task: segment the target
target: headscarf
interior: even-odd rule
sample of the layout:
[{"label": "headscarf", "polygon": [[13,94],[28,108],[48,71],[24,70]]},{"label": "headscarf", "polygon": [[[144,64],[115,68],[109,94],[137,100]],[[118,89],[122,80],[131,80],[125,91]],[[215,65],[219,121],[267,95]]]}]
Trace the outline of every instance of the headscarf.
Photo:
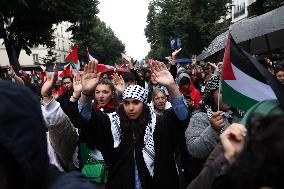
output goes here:
[{"label": "headscarf", "polygon": [[125,89],[122,95],[122,99],[124,100],[128,98],[132,98],[133,99],[138,100],[146,104],[147,104],[148,94],[148,92],[142,87],[138,85],[131,85]]}]

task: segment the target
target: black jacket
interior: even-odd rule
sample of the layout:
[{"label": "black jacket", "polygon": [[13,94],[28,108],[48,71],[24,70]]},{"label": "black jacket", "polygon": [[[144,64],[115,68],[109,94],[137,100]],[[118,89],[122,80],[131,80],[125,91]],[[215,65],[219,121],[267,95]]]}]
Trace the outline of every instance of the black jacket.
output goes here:
[{"label": "black jacket", "polygon": [[166,111],[162,117],[156,124],[154,135],[155,154],[154,167],[154,177],[152,178],[149,173],[143,158],[142,151],[144,145],[143,139],[136,141],[139,129],[135,128],[135,122],[131,123],[131,128],[122,137],[120,145],[116,148],[113,147],[114,142],[111,130],[111,124],[107,115],[101,112],[95,111],[91,120],[87,127],[88,131],[88,144],[90,148],[94,145],[101,151],[105,160],[106,164],[109,168],[109,176],[107,186],[107,188],[114,189],[134,189],[134,152],[135,154],[135,159],[137,164],[139,176],[143,189],[161,188],[168,189],[178,188],[178,178],[174,154],[179,139],[183,134],[189,120],[182,121],[178,120],[172,108]]}]

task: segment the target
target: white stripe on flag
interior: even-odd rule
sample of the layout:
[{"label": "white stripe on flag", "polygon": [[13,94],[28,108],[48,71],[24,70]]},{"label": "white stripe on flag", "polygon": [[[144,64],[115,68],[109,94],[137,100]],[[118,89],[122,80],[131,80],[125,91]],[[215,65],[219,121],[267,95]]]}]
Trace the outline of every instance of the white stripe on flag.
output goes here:
[{"label": "white stripe on flag", "polygon": [[269,99],[276,99],[276,95],[275,94],[270,86],[257,80],[241,71],[237,67],[232,64],[232,67],[236,80],[225,80],[226,83],[230,86],[237,91],[242,94],[258,101],[261,101]]},{"label": "white stripe on flag", "polygon": [[94,62],[98,63],[98,60],[97,59],[93,57],[88,53],[89,59],[91,61],[96,61]]}]

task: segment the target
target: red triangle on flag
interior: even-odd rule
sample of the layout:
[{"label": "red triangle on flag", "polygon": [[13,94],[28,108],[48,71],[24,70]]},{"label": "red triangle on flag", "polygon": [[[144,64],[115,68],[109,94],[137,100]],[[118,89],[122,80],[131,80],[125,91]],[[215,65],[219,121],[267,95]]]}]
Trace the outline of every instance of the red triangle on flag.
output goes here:
[{"label": "red triangle on flag", "polygon": [[76,46],[73,51],[70,52],[70,53],[65,59],[66,62],[72,62],[76,64],[78,64],[78,50]]},{"label": "red triangle on flag", "polygon": [[70,64],[69,65],[65,67],[63,71],[63,72],[58,76],[62,78],[67,77],[72,77],[73,75],[72,70]]},{"label": "red triangle on flag", "polygon": [[224,59],[223,69],[222,76],[222,80],[236,80],[236,78],[233,71],[232,67],[231,58],[231,34],[229,34],[227,41],[227,45],[225,50]]}]

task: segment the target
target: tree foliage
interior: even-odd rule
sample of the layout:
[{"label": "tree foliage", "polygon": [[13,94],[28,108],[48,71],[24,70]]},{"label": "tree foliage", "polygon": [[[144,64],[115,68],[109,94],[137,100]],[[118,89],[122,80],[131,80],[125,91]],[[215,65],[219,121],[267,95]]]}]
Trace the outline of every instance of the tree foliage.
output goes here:
[{"label": "tree foliage", "polygon": [[[81,59],[84,58],[84,52],[87,48],[93,57],[95,55],[99,62],[106,64],[114,65],[114,63],[119,61],[122,52],[124,52],[125,48],[124,44],[119,40],[110,27],[107,27],[106,24],[96,17],[92,17],[88,19],[84,18],[79,21],[78,25],[75,25],[70,28],[73,34],[73,40],[78,46],[81,55]],[[87,61],[89,60],[84,60]]]},{"label": "tree foliage", "polygon": [[15,70],[19,70],[19,64],[18,60],[21,49],[25,50],[27,54],[32,53],[30,49],[34,46],[43,45],[50,47],[54,46],[52,25],[57,24],[63,21],[67,21],[71,23],[77,23],[82,17],[87,15],[91,16],[98,12],[97,5],[98,4],[97,0],[26,0],[0,0],[0,39],[3,39],[10,62]]},{"label": "tree foliage", "polygon": [[145,29],[145,34],[151,46],[151,50],[147,56],[161,59],[170,54],[170,39],[181,38],[183,51],[182,50],[183,56],[190,56],[191,53],[195,54],[200,53],[204,46],[208,46],[211,40],[213,39],[223,31],[224,25],[216,23],[220,18],[226,15],[229,6],[226,6],[229,0],[152,0],[149,4],[149,11],[147,17],[147,25]]}]

